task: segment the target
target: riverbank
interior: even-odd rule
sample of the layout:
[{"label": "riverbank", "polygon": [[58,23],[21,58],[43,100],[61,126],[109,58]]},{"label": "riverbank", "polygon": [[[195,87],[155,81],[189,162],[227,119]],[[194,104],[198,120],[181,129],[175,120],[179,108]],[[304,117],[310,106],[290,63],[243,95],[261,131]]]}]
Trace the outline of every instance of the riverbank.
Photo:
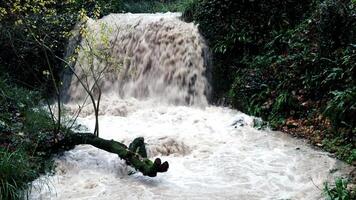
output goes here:
[{"label": "riverbank", "polygon": [[[253,116],[262,117],[275,130],[279,130],[294,136],[306,139],[316,146],[334,154],[338,158],[354,166],[356,157],[355,126],[355,103],[356,95],[354,75],[355,71],[355,1],[336,1],[332,0],[318,1],[228,1],[224,3],[215,0],[199,1],[192,0],[182,1],[153,1],[131,2],[125,5],[102,0],[84,2],[77,0],[56,2],[28,1],[22,5],[0,2],[1,35],[0,40],[0,70],[2,75],[0,79],[0,142],[2,159],[0,168],[8,181],[25,171],[29,172],[25,179],[16,179],[21,186],[14,193],[9,190],[0,194],[22,194],[28,187],[27,182],[32,180],[41,173],[52,171],[51,156],[54,152],[36,151],[38,145],[54,145],[61,128],[55,122],[53,117],[37,107],[45,105],[48,100],[59,97],[58,87],[62,84],[61,76],[65,65],[62,61],[70,33],[76,21],[87,16],[97,19],[111,12],[130,11],[134,12],[161,11],[184,11],[183,19],[197,23],[209,46],[213,57],[212,72],[205,74],[213,86],[212,103],[222,103]],[[17,171],[7,172],[8,166],[22,165]],[[193,76],[180,82],[185,85],[195,82]],[[152,68],[152,60],[147,59],[145,73]],[[21,159],[19,163],[9,161],[12,156]],[[186,99],[182,98],[180,102],[191,101],[196,98]],[[37,164],[29,165],[30,161]],[[347,187],[341,183],[342,188]],[[192,93],[190,88],[188,94]],[[355,180],[352,174],[351,179]]]},{"label": "riverbank", "polygon": [[356,61],[355,36],[355,4],[351,1],[342,2],[329,0],[325,1],[268,1],[252,2],[228,1],[226,4],[218,1],[197,1],[185,10],[183,15],[185,20],[197,23],[211,50],[214,58],[212,81],[214,92],[213,98],[217,104],[222,103],[254,116],[262,117],[274,129],[283,131],[295,136],[306,138],[316,145],[336,155],[340,159],[351,164],[356,161],[356,134],[355,123],[356,107],[355,69],[354,65]]}]

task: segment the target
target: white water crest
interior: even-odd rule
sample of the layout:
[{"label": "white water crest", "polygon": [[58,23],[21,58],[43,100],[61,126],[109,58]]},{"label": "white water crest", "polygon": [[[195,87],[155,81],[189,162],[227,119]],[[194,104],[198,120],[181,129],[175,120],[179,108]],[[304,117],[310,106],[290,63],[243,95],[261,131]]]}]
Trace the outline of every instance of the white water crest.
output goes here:
[{"label": "white water crest", "polygon": [[[150,159],[159,157],[164,161],[168,161],[170,166],[168,172],[159,174],[155,178],[146,177],[126,165],[117,155],[109,153],[88,145],[80,145],[56,158],[57,167],[54,176],[44,176],[33,182],[34,188],[30,199],[86,200],[139,199],[240,199],[244,200],[263,199],[322,199],[321,195],[324,182],[333,180],[334,176],[345,174],[350,170],[347,165],[331,157],[327,153],[314,149],[301,140],[293,138],[286,134],[267,130],[258,130],[254,128],[254,118],[232,109],[208,105],[207,95],[210,89],[208,82],[208,55],[204,41],[199,34],[196,26],[180,21],[177,14],[120,14],[110,15],[97,22],[90,21],[90,27],[98,27],[102,21],[124,32],[111,31],[113,35],[123,34],[117,38],[122,42],[112,43],[120,51],[112,51],[113,64],[102,80],[103,95],[100,114],[100,138],[113,139],[127,145],[137,137],[144,137]],[[68,90],[67,107],[74,112],[76,105],[86,95],[72,76],[71,85]],[[94,117],[89,105],[83,111],[82,115],[78,118],[78,122],[92,130],[94,129]],[[114,70],[118,63],[122,62],[122,55],[127,55],[127,61],[118,72]],[[36,190],[44,179],[49,184],[41,190]],[[117,40],[115,35],[110,41]],[[84,75],[79,69],[78,74]]]},{"label": "white water crest", "polygon": [[[76,72],[82,81],[92,87],[94,78],[88,75],[95,74],[100,83],[101,90],[110,97],[119,95],[123,98],[132,97],[140,99],[152,99],[165,103],[206,106],[210,91],[208,81],[209,51],[198,31],[197,26],[192,23],[186,23],[178,19],[179,13],[168,13],[164,14],[112,14],[96,21],[88,19],[86,33],[81,43],[81,47],[75,67]],[[77,77],[71,76],[65,79],[69,88],[65,91],[66,101],[77,101],[86,95]]]}]

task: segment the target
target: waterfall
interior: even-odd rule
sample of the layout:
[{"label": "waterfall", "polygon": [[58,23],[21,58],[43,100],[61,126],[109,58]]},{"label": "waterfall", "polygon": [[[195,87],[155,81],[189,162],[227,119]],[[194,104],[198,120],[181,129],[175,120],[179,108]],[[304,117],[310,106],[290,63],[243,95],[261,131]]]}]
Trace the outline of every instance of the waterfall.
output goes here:
[{"label": "waterfall", "polygon": [[[96,21],[89,19],[80,45],[73,55],[77,55],[74,68],[75,73],[90,89],[97,78],[103,96],[100,106],[100,138],[113,139],[128,145],[135,137],[144,137],[149,159],[160,157],[170,163],[169,171],[154,178],[146,177],[126,165],[116,154],[109,153],[88,145],[78,145],[74,149],[56,157],[56,168],[54,176],[45,175],[33,182],[33,188],[30,199],[83,200],[96,199],[101,200],[124,199],[196,199],[239,199],[243,200],[274,199],[321,199],[323,183],[350,171],[350,167],[325,153],[315,149],[303,141],[279,132],[254,129],[255,118],[230,108],[208,105],[211,89],[209,85],[210,59],[208,49],[195,24],[182,22],[178,14],[172,13],[158,14],[112,14]],[[67,109],[74,112],[78,108],[77,104],[86,99],[86,93],[77,77],[73,74],[66,74],[64,93]],[[92,131],[94,127],[94,119],[90,104],[83,109],[77,121]],[[97,95],[99,91],[96,87],[92,92]],[[49,183],[39,191],[43,183]]]},{"label": "waterfall", "polygon": [[[88,19],[85,32],[77,51],[78,56],[74,69],[83,82],[88,79],[88,89],[94,84],[94,80],[100,78],[99,84],[103,94],[111,97],[118,96],[122,98],[150,99],[163,103],[178,105],[186,105],[207,106],[210,89],[208,81],[210,59],[208,49],[196,25],[179,20],[179,13],[168,13],[164,14],[111,14],[99,20]],[[69,85],[64,92],[67,103],[82,100],[87,94],[73,73],[67,80]]]}]

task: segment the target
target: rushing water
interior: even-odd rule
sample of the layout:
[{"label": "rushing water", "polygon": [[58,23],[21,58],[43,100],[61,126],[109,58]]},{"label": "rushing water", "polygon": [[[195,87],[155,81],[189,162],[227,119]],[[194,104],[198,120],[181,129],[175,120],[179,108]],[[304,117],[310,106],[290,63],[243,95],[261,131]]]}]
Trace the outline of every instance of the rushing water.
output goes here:
[{"label": "rushing water", "polygon": [[[150,14],[144,15],[123,14],[107,16],[98,22],[88,21],[92,33],[98,34],[99,24],[104,22],[111,26],[109,44],[113,46],[110,51],[115,61],[110,63],[110,69],[117,65],[121,66],[119,72],[108,70],[100,82],[103,92],[100,115],[100,136],[106,139],[112,139],[128,144],[136,137],[144,136],[150,158],[160,157],[170,163],[168,172],[160,174],[156,178],[145,177],[139,172],[132,174],[133,170],[115,155],[88,145],[80,145],[56,159],[57,166],[55,175],[42,177],[34,182],[34,188],[30,199],[110,200],[115,199],[263,199],[320,199],[324,182],[332,180],[334,176],[348,172],[348,166],[330,156],[326,153],[312,148],[303,141],[291,137],[283,133],[253,128],[254,118],[232,109],[208,105],[207,95],[209,94],[208,75],[209,58],[204,41],[199,34],[195,25],[182,22],[177,18],[177,14]],[[67,90],[67,107],[74,112],[76,105],[85,95],[75,77],[68,78],[71,85]],[[92,130],[94,129],[94,119],[90,105],[84,108],[78,122]],[[80,67],[77,62],[76,70],[81,78],[85,75],[85,67]],[[103,68],[102,64],[95,61],[95,70]],[[81,64],[86,66],[90,60],[81,59]],[[79,57],[88,58],[81,51]],[[44,182],[46,187],[36,190]],[[93,45],[102,51],[106,49]],[[82,47],[88,45],[83,40]]]}]

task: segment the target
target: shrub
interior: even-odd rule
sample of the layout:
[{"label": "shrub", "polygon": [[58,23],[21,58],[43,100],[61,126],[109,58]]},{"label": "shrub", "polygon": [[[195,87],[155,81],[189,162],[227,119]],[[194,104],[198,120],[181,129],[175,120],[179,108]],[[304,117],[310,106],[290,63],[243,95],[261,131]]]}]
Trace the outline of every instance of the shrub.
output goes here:
[{"label": "shrub", "polygon": [[10,200],[24,199],[28,195],[28,191],[30,187],[29,182],[34,180],[38,175],[31,165],[31,162],[27,154],[20,150],[17,150],[12,152],[6,149],[0,147],[0,199],[12,199]]},{"label": "shrub", "polygon": [[[195,0],[123,0],[122,3],[120,11],[124,12],[139,13],[147,13],[166,12],[182,12],[188,4]],[[117,9],[116,12],[118,11]]]},{"label": "shrub", "polygon": [[52,73],[56,82],[59,83],[60,74],[63,68],[63,63],[58,60],[57,57],[63,58],[65,55],[67,40],[73,27],[77,21],[79,15],[82,13],[92,16],[101,16],[100,5],[93,0],[83,2],[80,0],[65,0],[61,1],[49,0],[11,0],[0,2],[0,63],[2,68],[0,70],[5,71],[18,83],[30,88],[43,89],[47,89],[47,93],[50,93],[54,86],[52,82],[52,77],[47,76]]},{"label": "shrub", "polygon": [[[351,87],[353,88],[347,88],[346,90],[342,91],[332,91],[333,98],[329,101],[325,110],[325,113],[331,120],[335,127],[340,127],[355,128],[356,124],[356,118],[355,120],[356,112],[356,87]],[[353,132],[356,130],[350,130]]]},{"label": "shrub", "polygon": [[264,49],[264,45],[269,42],[272,33],[287,29],[297,25],[310,8],[311,0],[296,1],[292,0],[254,1],[240,0],[236,1],[222,0],[196,0],[186,9],[183,15],[187,21],[194,21],[199,24],[199,28],[207,40],[214,53],[214,76],[213,85],[218,96],[228,91],[236,75],[237,70],[247,67],[243,61],[245,57],[260,54]]},{"label": "shrub", "polygon": [[326,182],[324,185],[324,193],[329,200],[351,200],[351,196],[350,191],[347,190],[348,180],[339,178],[335,180],[335,185],[330,188],[330,187]]},{"label": "shrub", "polygon": [[[275,1],[221,0],[196,0],[183,12],[186,20],[196,22],[212,49],[214,62],[213,75],[214,100],[227,99],[227,103],[240,110],[260,117],[270,122],[280,129],[286,130],[286,120],[305,127],[295,131],[306,131],[295,134],[310,137],[317,135],[316,139],[318,143],[325,139],[329,141],[338,140],[330,149],[341,148],[332,152],[338,152],[341,159],[353,160],[352,153],[355,147],[355,85],[356,42],[355,38],[356,28],[356,16],[355,1],[317,0],[296,1],[292,0]],[[330,130],[331,125],[334,129]]]}]

